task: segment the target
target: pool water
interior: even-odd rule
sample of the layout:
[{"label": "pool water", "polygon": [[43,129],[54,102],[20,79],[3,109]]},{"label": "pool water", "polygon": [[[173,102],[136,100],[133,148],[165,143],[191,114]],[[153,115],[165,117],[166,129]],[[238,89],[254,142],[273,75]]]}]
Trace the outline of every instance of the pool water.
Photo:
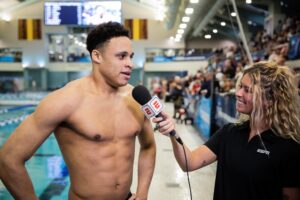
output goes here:
[{"label": "pool water", "polygon": [[[62,156],[55,137],[54,134],[51,134],[28,161],[27,161],[25,165],[34,186],[35,192],[39,199],[44,200],[59,200],[68,199],[68,192],[70,183],[68,171]],[[0,148],[15,129],[21,122],[24,118],[34,111],[35,106],[20,106],[16,107],[0,107]],[[0,200],[12,200],[14,199],[9,193],[1,181],[0,182]]]}]

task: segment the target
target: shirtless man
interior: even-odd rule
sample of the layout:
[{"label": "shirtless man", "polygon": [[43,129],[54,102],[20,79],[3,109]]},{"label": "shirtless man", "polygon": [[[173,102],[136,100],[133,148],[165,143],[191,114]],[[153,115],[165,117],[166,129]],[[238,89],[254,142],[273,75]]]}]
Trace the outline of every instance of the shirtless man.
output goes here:
[{"label": "shirtless man", "polygon": [[[132,60],[133,52],[127,30],[121,24],[109,22],[100,25],[90,32],[87,39],[87,47],[92,60],[92,71],[90,75],[71,82],[64,87],[48,95],[38,106],[35,112],[28,117],[23,122],[14,132],[3,146],[0,152],[0,173],[2,181],[15,199],[30,200],[38,199],[34,192],[33,185],[24,166],[25,161],[29,159],[48,136],[54,132],[70,174],[70,184],[69,199],[74,200],[86,199],[91,200],[122,200],[126,199],[135,200],[147,199],[148,191],[154,170],[156,149],[151,123],[144,117],[139,105],[131,96],[132,86],[128,85],[133,66]],[[138,164],[138,186],[135,194],[128,198],[132,181],[135,144],[136,135],[141,145]]]}]

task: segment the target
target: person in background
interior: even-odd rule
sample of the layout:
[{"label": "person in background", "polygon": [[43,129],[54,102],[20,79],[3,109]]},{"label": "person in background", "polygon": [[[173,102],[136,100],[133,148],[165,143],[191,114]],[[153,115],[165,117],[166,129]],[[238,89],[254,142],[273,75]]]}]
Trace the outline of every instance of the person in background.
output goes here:
[{"label": "person in background", "polygon": [[184,89],[182,83],[181,77],[177,76],[175,76],[174,79],[174,84],[171,91],[171,95],[172,97],[174,110],[173,111],[173,118],[175,118],[179,117],[179,109],[183,106],[184,102],[184,95],[183,97]]},{"label": "person in background", "polygon": [[[243,76],[236,91],[236,109],[241,115],[238,123],[231,123],[226,125],[220,129],[203,145],[192,151],[185,146],[187,161],[185,159],[184,152],[182,147],[174,138],[170,136],[175,157],[183,171],[192,171],[208,165],[218,160],[214,196],[214,200],[300,200],[300,119],[299,104],[300,102],[297,90],[297,84],[293,72],[286,66],[281,66],[272,62],[259,62],[244,70]],[[163,112],[163,117],[153,119],[153,123],[158,123],[160,132],[166,136],[174,129],[175,124],[170,116]]]},{"label": "person in background", "polygon": [[[73,200],[86,199],[117,200],[131,199],[146,200],[154,169],[156,151],[152,128],[150,121],[144,117],[139,105],[133,98],[131,94],[133,87],[128,84],[133,68],[132,58],[134,54],[132,49],[128,31],[121,24],[114,22],[109,22],[98,25],[90,32],[87,38],[87,46],[92,62],[92,71],[90,75],[69,83],[64,87],[53,92],[40,102],[34,113],[25,119],[4,144],[0,151],[0,176],[4,184],[15,199],[28,200],[39,199],[34,192],[33,185],[24,165],[27,161],[52,132],[54,132],[70,174],[70,182],[69,199]],[[132,181],[136,137],[139,139],[140,147],[138,166],[138,181],[136,193],[131,195],[130,189]]]}]

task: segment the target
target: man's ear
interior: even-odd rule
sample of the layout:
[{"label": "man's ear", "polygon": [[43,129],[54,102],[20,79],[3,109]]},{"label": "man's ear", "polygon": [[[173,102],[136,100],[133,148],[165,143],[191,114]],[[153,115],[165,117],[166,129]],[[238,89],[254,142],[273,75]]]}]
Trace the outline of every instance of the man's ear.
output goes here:
[{"label": "man's ear", "polygon": [[100,52],[100,51],[94,49],[91,54],[92,60],[92,61],[98,63],[96,64],[100,64],[102,61],[102,56]]}]

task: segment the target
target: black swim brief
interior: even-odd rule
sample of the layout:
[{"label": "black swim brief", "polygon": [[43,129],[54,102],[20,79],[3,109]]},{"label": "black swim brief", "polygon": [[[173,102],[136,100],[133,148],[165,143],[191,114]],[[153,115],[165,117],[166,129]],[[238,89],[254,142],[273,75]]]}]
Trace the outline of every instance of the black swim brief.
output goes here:
[{"label": "black swim brief", "polygon": [[125,199],[126,200],[128,200],[132,195],[132,193],[130,191]]}]

